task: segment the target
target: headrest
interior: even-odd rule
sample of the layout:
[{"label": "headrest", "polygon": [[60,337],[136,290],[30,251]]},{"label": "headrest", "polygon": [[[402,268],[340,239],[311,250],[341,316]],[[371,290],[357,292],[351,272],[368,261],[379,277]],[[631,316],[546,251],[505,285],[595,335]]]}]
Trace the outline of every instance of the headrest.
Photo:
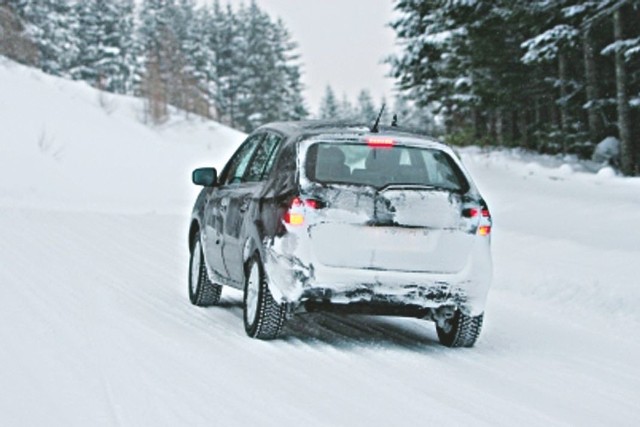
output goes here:
[{"label": "headrest", "polygon": [[340,164],[344,164],[346,159],[345,155],[343,151],[336,147],[326,147],[328,148],[323,148],[319,151],[318,156],[318,163]]},{"label": "headrest", "polygon": [[400,150],[384,148],[382,149],[372,149],[368,155],[365,163],[366,169],[371,170],[392,169],[398,166],[400,161]]}]

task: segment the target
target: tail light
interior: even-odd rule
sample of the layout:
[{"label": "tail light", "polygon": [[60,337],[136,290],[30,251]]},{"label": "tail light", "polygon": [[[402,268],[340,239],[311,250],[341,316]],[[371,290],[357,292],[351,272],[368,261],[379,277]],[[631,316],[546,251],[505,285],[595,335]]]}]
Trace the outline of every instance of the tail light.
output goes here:
[{"label": "tail light", "polygon": [[490,234],[491,230],[491,226],[487,225],[483,225],[478,228],[478,234],[482,236],[485,236]]},{"label": "tail light", "polygon": [[478,230],[478,234],[482,236],[488,236],[491,232],[492,221],[491,216],[489,209],[484,205],[480,211],[481,219],[480,227],[479,225]]},{"label": "tail light", "polygon": [[283,219],[286,224],[293,225],[302,225],[305,220],[305,213],[307,209],[316,210],[325,206],[321,201],[316,199],[295,197],[291,202],[288,209],[285,213]]},{"label": "tail light", "polygon": [[469,219],[478,218],[480,224],[477,229],[477,233],[482,236],[488,236],[491,232],[491,225],[492,223],[490,211],[487,207],[483,206],[484,207],[476,207],[466,208],[462,210],[462,216]]},{"label": "tail light", "polygon": [[465,218],[474,218],[480,216],[484,217],[485,218],[490,218],[490,213],[488,209],[486,208],[465,208],[467,209],[463,209],[462,214]]}]

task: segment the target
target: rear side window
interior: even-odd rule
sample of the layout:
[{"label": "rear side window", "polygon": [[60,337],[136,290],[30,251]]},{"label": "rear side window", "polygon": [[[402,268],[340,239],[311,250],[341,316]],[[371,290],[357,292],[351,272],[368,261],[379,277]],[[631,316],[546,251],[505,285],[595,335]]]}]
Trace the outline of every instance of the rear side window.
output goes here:
[{"label": "rear side window", "polygon": [[272,167],[276,152],[282,140],[280,136],[270,133],[268,133],[255,150],[253,157],[244,177],[243,182],[255,182],[263,180],[268,174]]},{"label": "rear side window", "polygon": [[448,154],[436,149],[400,146],[373,148],[363,144],[341,144],[320,142],[309,147],[305,163],[306,174],[309,179],[316,182],[374,186],[379,188],[395,184],[432,186],[458,192],[466,192],[469,186],[463,174]]}]

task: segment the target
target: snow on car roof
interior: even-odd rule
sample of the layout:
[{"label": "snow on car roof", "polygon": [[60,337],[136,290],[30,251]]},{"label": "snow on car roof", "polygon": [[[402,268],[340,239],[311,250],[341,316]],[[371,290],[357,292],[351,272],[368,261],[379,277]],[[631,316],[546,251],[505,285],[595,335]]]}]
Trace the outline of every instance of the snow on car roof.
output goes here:
[{"label": "snow on car roof", "polygon": [[[359,138],[372,133],[370,127],[366,124],[360,122],[342,121],[308,120],[305,121],[273,122],[262,126],[257,130],[273,130],[287,135],[289,141],[299,141],[303,139],[324,137],[338,139],[349,139],[354,137]],[[379,128],[380,132],[374,135],[395,137],[402,138],[402,142],[408,142],[422,144],[426,143],[431,146],[447,147],[447,145],[430,136],[415,130],[400,127],[380,126]]]}]

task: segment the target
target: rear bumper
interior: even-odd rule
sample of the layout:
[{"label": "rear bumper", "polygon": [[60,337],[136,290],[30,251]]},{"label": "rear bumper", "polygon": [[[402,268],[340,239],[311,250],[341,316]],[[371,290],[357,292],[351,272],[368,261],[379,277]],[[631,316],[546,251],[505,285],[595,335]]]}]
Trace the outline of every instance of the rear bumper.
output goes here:
[{"label": "rear bumper", "polygon": [[324,303],[330,305],[368,304],[379,306],[409,306],[423,308],[436,308],[444,306],[456,306],[469,315],[478,315],[484,312],[488,292],[492,276],[492,270],[489,238],[479,236],[474,241],[472,250],[463,269],[455,273],[423,272],[361,269],[325,266],[314,259],[301,243],[300,236],[290,234],[275,240],[272,245],[266,246],[264,256],[266,272],[271,293],[278,302],[298,304],[305,302],[320,308]]}]

